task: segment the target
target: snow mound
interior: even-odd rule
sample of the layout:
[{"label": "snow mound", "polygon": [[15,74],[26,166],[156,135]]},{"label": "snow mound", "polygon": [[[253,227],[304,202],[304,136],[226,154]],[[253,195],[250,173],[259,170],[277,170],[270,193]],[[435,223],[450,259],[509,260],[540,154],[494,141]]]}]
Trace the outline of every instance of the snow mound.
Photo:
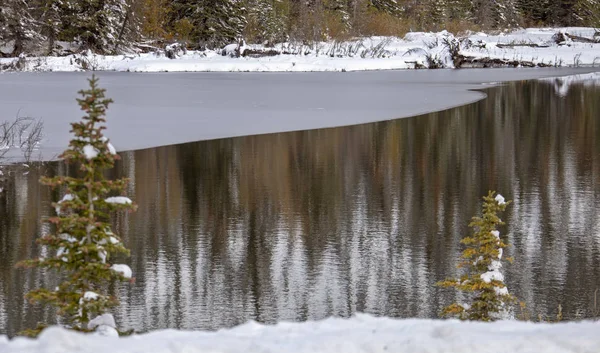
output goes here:
[{"label": "snow mound", "polygon": [[46,328],[37,340],[19,338],[9,341],[0,336],[0,352],[23,353],[48,353],[52,352],[69,353],[133,353],[137,352],[174,353],[218,352],[223,353],[246,352],[279,353],[328,353],[333,352],[356,353],[402,352],[475,353],[531,353],[535,352],[562,353],[597,352],[600,345],[600,322],[545,324],[505,321],[488,323],[431,320],[376,318],[365,314],[348,319],[332,318],[317,322],[295,323],[280,323],[274,326],[263,325],[251,322],[235,328],[213,332],[199,332],[164,330],[122,338],[118,340],[73,332],[57,327]]},{"label": "snow mound", "polygon": [[85,145],[83,148],[83,152],[86,158],[86,159],[90,160],[95,158],[98,156],[99,152],[97,149],[90,145]]},{"label": "snow mound", "polygon": [[115,197],[110,197],[106,199],[105,200],[106,203],[115,204],[132,204],[132,200],[127,197],[119,196]]},{"label": "snow mound", "polygon": [[132,276],[132,272],[131,268],[127,265],[123,264],[113,264],[111,267],[111,269],[122,274],[125,278],[131,278]]}]

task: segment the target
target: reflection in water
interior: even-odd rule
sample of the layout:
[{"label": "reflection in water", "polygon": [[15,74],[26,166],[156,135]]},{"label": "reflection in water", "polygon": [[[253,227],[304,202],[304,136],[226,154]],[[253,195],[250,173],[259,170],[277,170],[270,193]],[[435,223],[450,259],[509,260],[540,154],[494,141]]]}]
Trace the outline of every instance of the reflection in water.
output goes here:
[{"label": "reflection in water", "polygon": [[[589,316],[593,293],[600,285],[600,199],[596,196],[600,183],[600,89],[574,84],[566,95],[557,95],[551,82],[515,83],[489,91],[490,98],[472,105],[420,117],[358,126],[208,141],[125,153],[113,176],[131,177],[129,193],[140,206],[137,213],[118,217],[114,224],[133,253],[130,262],[138,282],[119,289],[123,302],[117,313],[120,325],[141,330],[169,327],[192,329],[212,329],[239,324],[250,319],[271,323],[281,320],[306,320],[364,312],[397,317],[435,317],[442,306],[457,298],[452,291],[434,288],[434,282],[457,274],[454,265],[461,251],[460,240],[466,233],[469,219],[480,208],[480,197],[493,188],[514,201],[505,215],[511,254],[517,261],[506,269],[508,287],[535,313],[552,314],[560,303],[568,319]],[[53,213],[49,203],[59,195],[36,183],[41,173],[69,173],[65,166],[54,164],[26,175],[13,172],[0,199],[0,333],[13,333],[42,319],[49,320],[53,314],[28,305],[21,297],[31,288],[52,283],[52,274],[11,269],[17,260],[38,256],[45,251],[34,244],[35,238],[48,229],[38,220]]]}]

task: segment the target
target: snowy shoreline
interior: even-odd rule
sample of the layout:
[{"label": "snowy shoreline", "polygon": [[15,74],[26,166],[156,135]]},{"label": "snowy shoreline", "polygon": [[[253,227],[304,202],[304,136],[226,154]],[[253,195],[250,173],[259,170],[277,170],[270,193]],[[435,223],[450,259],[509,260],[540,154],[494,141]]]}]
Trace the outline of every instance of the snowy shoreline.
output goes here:
[{"label": "snowy shoreline", "polygon": [[425,68],[486,67],[591,67],[600,66],[600,31],[593,28],[569,27],[565,28],[528,28],[493,34],[475,33],[462,37],[457,37],[446,31],[435,33],[413,32],[406,34],[403,38],[393,37],[368,37],[345,41],[332,41],[306,45],[290,43],[281,43],[269,48],[259,45],[228,46],[222,50],[189,51],[174,50],[169,53],[173,59],[169,59],[163,49],[155,52],[108,56],[87,53],[56,57],[0,58],[0,71],[39,72],[106,71],[133,72],[308,72],[389,70]]},{"label": "snowy shoreline", "polygon": [[483,352],[506,353],[544,352],[550,353],[597,352],[600,345],[600,322],[557,323],[553,324],[510,321],[488,323],[435,320],[377,318],[363,313],[349,319],[331,318],[321,321],[297,323],[280,323],[271,326],[250,322],[240,326],[215,332],[162,330],[121,338],[107,337],[73,332],[57,327],[48,328],[35,340],[24,338],[9,339],[0,335],[0,352],[13,353],[103,353],[109,351],[113,353],[151,352],[155,353],[232,352],[294,353],[311,352],[337,352],[352,353],[400,352],[479,353]]}]

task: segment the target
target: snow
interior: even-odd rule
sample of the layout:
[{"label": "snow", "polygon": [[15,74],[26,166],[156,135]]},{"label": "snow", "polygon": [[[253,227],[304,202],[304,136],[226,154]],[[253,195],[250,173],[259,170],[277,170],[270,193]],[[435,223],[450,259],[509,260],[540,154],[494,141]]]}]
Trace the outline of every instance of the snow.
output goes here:
[{"label": "snow", "polygon": [[498,287],[494,287],[495,293],[498,295],[509,295],[508,288],[506,287],[501,287],[503,288]]},{"label": "snow", "polygon": [[99,296],[97,293],[90,291],[86,291],[83,296],[83,300],[89,301],[92,300],[96,300],[100,297]]},{"label": "snow", "polygon": [[88,326],[88,328],[93,330],[94,329],[102,325],[108,326],[111,327],[116,328],[116,324],[113,315],[109,314],[103,314],[89,321]]},{"label": "snow", "polygon": [[[112,236],[109,237],[109,241],[111,244],[115,244],[119,243],[119,240],[116,238]],[[103,239],[99,241],[98,244],[101,245],[107,244],[107,243],[106,239]]]},{"label": "snow", "polygon": [[111,269],[122,274],[125,278],[132,278],[132,272],[131,268],[127,265],[123,264],[113,264],[111,267]]},{"label": "snow", "polygon": [[[402,38],[377,36],[343,41],[320,42],[309,45],[294,43],[280,43],[271,48],[255,44],[244,45],[240,50],[275,50],[281,53],[273,56],[253,57],[249,56],[236,58],[237,44],[231,44],[219,50],[189,51],[178,51],[174,59],[167,58],[164,51],[146,53],[106,56],[89,53],[57,57],[28,57],[22,71],[83,71],[83,66],[98,71],[153,72],[275,72],[342,71],[406,69],[431,66],[431,59],[445,68],[454,68],[446,44],[460,42],[460,53],[468,57],[528,62],[534,65],[557,66],[594,66],[600,64],[600,43],[585,43],[569,40],[557,44],[553,36],[560,32],[593,39],[595,28],[570,27],[566,28],[527,28],[494,34],[474,33],[464,37],[458,37],[446,31],[436,33],[410,32]],[[0,65],[10,65],[16,58],[0,58]],[[166,51],[174,50],[172,44]]]},{"label": "snow", "polygon": [[61,209],[60,204],[61,204],[66,201],[70,201],[74,200],[74,196],[71,194],[65,194],[61,200],[59,201],[55,207],[55,211],[57,215],[60,215],[61,211]]},{"label": "snow", "polygon": [[495,201],[500,205],[502,205],[506,204],[505,199],[501,194],[499,194],[495,197]]},{"label": "snow", "polygon": [[[404,352],[419,353],[427,352],[448,353],[530,353],[534,352],[555,353],[572,353],[595,352],[600,345],[600,322],[559,323],[555,324],[506,321],[488,323],[433,320],[376,318],[365,313],[349,319],[331,318],[316,322],[294,323],[281,323],[271,326],[250,322],[234,328],[215,332],[202,332],[163,330],[117,339],[70,331],[57,327],[51,327],[43,331],[38,339],[18,338],[10,341],[0,336],[0,352],[21,353],[146,353],[192,353],[209,352],[232,353],[236,352],[289,353],[328,353],[333,352],[356,353]],[[111,327],[110,318],[98,319],[97,331],[101,327]]]},{"label": "snow", "polygon": [[94,330],[96,335],[100,336],[113,337],[120,337],[116,329],[116,324],[114,318],[111,314],[104,314],[95,318],[88,323],[88,328]]},{"label": "snow", "polygon": [[83,152],[86,158],[86,159],[91,160],[91,159],[96,158],[99,152],[97,149],[90,145],[85,145],[83,148]]},{"label": "snow", "polygon": [[116,155],[116,150],[112,144],[109,141],[107,137],[104,136],[100,139],[107,144],[107,148],[108,148],[110,154],[115,155]]},{"label": "snow", "polygon": [[122,196],[119,196],[115,197],[110,197],[106,199],[105,200],[106,203],[115,204],[132,204],[132,200],[127,197]]}]

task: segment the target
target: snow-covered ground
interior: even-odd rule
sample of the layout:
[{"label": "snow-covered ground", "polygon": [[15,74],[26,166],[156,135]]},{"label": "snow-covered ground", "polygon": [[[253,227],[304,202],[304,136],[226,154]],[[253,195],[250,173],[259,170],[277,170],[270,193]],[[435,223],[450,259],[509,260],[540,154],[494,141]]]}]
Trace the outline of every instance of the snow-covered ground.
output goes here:
[{"label": "snow-covered ground", "polygon": [[365,314],[349,319],[329,319],[317,322],[293,323],[280,323],[274,326],[267,326],[251,322],[232,329],[215,332],[201,332],[162,330],[125,338],[103,337],[72,332],[56,327],[46,329],[37,340],[18,338],[11,341],[4,337],[0,337],[0,353],[149,353],[240,352],[283,353],[318,352],[329,353],[387,352],[490,353],[569,353],[598,352],[600,348],[600,322],[541,324],[508,321],[492,323],[460,322],[454,321],[376,318]]},{"label": "snow-covered ground", "polygon": [[[449,51],[449,44],[460,44],[460,54],[471,58],[521,62],[536,66],[591,66],[600,65],[600,33],[592,28],[538,28],[522,29],[494,34],[476,33],[461,38],[445,31],[437,33],[411,32],[403,38],[391,37],[371,37],[342,42],[324,42],[311,45],[281,43],[270,49],[260,45],[246,45],[237,49],[235,44],[228,46],[222,51],[216,50],[177,52],[174,59],[170,59],[162,52],[107,56],[89,54],[79,54],[60,57],[23,57],[19,71],[79,71],[86,70],[148,72],[267,72],[350,71],[425,68],[430,67],[454,68],[454,64]],[[231,57],[223,54],[233,54],[236,50],[247,53],[271,50],[275,53],[285,53],[271,56],[255,57]],[[18,58],[0,59],[0,67],[5,69],[17,62]],[[569,34],[558,44],[555,36],[562,33]],[[581,37],[591,42],[581,42]]]}]

